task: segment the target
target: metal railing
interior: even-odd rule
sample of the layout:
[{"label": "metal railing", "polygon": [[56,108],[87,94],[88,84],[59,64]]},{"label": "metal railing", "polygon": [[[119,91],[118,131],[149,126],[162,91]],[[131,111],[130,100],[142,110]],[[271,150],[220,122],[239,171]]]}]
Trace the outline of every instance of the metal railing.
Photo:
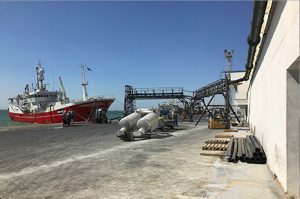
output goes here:
[{"label": "metal railing", "polygon": [[183,99],[189,97],[184,94],[184,88],[182,87],[164,87],[144,88],[134,88],[130,85],[126,85],[125,88],[124,107],[124,111],[125,115],[127,115],[134,111],[135,105],[135,100],[142,100],[161,99]]},{"label": "metal railing", "polygon": [[194,99],[197,100],[203,99],[204,97],[208,97],[213,95],[216,94],[220,94],[225,92],[226,90],[226,83],[225,79],[221,79],[216,81],[215,81],[201,88],[196,90],[194,95]]},{"label": "metal railing", "polygon": [[163,93],[183,93],[183,88],[181,87],[156,87],[154,88],[134,88],[133,90],[133,94],[137,94],[140,93],[145,94],[146,92],[146,94]]},{"label": "metal railing", "polygon": [[[103,95],[99,96],[95,96],[89,97],[88,101],[96,100],[111,99],[115,99],[115,96],[112,95],[108,96]],[[71,99],[70,102],[74,103],[79,102],[83,102],[83,99],[81,98],[74,98],[76,99]]]}]

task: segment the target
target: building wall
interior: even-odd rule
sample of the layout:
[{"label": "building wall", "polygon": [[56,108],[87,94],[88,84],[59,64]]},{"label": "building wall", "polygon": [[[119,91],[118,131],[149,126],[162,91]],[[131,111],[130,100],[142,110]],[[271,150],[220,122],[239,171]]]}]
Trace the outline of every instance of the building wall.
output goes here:
[{"label": "building wall", "polygon": [[[287,92],[288,70],[295,62],[300,55],[299,46],[299,1],[278,1],[266,38],[261,55],[257,63],[254,75],[251,82],[248,93],[249,121],[251,129],[256,135],[262,143],[268,158],[268,165],[273,173],[282,185],[285,190],[292,194],[297,190],[292,190],[290,185],[288,185],[288,179],[291,173],[287,166],[292,163],[288,161],[288,143],[291,136],[287,132],[287,124],[288,120],[291,115],[287,113]],[[299,170],[299,143],[298,146],[298,159],[294,162],[298,161],[297,165]],[[295,136],[299,138],[299,131],[293,132]],[[298,195],[299,193],[299,183],[298,186]],[[299,177],[297,177],[299,182]]]},{"label": "building wall", "polygon": [[[247,105],[247,95],[249,83],[249,81],[243,81],[238,84],[236,90],[235,99],[237,103],[237,105],[240,105],[239,103],[244,103],[242,105]],[[232,73],[231,74],[231,80],[234,80],[242,78],[244,76],[245,72],[234,72]]]},{"label": "building wall", "polygon": [[299,167],[299,147],[300,141],[299,137],[300,127],[300,84],[299,85],[300,79],[300,57],[293,65],[289,67],[287,74],[287,97],[286,95],[287,103],[287,114],[286,112],[287,118],[287,187],[289,192],[293,192],[292,195],[299,195],[300,178]]},{"label": "building wall", "polygon": [[[247,92],[248,94],[249,81],[244,81],[242,82],[241,82],[237,85],[236,85],[234,97],[234,103],[237,107],[236,111],[240,120],[240,121],[244,122],[247,121],[247,111],[248,99]],[[245,72],[234,72],[232,73],[231,74],[231,80],[234,80],[242,78],[244,76]]]}]

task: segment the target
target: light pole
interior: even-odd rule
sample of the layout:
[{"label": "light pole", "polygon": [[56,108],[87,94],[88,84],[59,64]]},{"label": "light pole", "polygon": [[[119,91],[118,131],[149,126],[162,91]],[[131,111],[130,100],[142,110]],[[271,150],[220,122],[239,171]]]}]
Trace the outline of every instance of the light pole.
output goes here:
[{"label": "light pole", "polygon": [[234,50],[230,50],[230,51],[226,49],[224,51],[225,58],[227,61],[227,65],[226,70],[229,75],[230,75],[230,73],[232,69],[232,59]]},{"label": "light pole", "polygon": [[233,50],[230,51],[226,49],[224,51],[225,59],[227,60],[225,76],[225,86],[226,84],[225,99],[226,106],[225,113],[225,128],[228,129],[230,128],[230,108],[229,110],[230,102],[230,86],[229,84],[231,80],[231,75],[230,75],[232,68],[232,64]]}]

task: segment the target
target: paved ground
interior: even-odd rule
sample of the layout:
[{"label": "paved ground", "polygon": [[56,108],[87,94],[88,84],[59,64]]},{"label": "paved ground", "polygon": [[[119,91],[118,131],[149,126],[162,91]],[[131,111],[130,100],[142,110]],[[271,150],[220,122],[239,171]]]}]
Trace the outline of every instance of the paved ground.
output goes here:
[{"label": "paved ground", "polygon": [[211,138],[216,131],[208,130],[205,124],[197,128],[184,122],[177,131],[160,133],[149,140],[139,140],[132,142],[124,142],[116,137],[117,125],[111,124],[100,125],[92,124],[63,129],[58,126],[48,126],[44,127],[10,130],[0,132],[0,195],[1,199],[12,198],[45,198],[49,199],[64,198],[252,198],[280,198],[280,191],[271,177],[266,165],[256,165],[241,163],[233,164],[216,157],[200,156],[201,146],[206,138]]}]

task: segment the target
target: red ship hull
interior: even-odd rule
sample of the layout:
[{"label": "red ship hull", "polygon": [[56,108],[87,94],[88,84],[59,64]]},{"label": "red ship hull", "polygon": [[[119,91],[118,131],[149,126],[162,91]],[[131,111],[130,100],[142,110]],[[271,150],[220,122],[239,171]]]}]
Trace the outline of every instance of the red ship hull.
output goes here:
[{"label": "red ship hull", "polygon": [[84,102],[77,104],[76,104],[59,109],[47,112],[37,113],[26,113],[28,114],[23,113],[21,114],[17,113],[9,112],[9,116],[12,120],[20,122],[33,123],[40,124],[61,123],[62,123],[62,114],[63,110],[67,111],[72,110],[74,113],[74,122],[77,122],[90,121],[94,119],[94,114],[96,109],[100,109],[100,108],[105,111],[107,111],[111,104],[113,103],[114,99],[102,99],[104,100],[99,100]]}]

